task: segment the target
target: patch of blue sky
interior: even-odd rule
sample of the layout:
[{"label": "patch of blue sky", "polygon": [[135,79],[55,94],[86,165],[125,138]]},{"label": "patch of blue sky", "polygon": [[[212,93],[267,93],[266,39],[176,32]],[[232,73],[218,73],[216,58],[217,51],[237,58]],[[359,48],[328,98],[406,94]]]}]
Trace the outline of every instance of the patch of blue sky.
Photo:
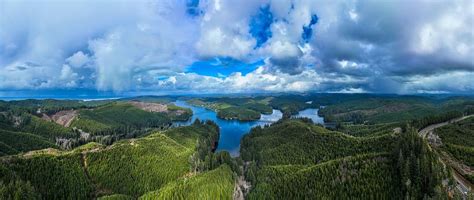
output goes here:
[{"label": "patch of blue sky", "polygon": [[200,75],[218,77],[227,77],[232,74],[239,72],[243,75],[245,75],[253,71],[264,64],[264,60],[259,60],[255,62],[250,63],[246,63],[241,61],[230,58],[214,58],[207,60],[194,62],[193,64],[188,67],[186,72],[191,73],[195,73]]},{"label": "patch of blue sky", "polygon": [[318,21],[319,19],[317,15],[315,14],[313,15],[312,15],[310,23],[306,26],[303,26],[303,30],[302,37],[303,42],[305,43],[309,42],[312,36],[313,32],[313,25],[315,25]]},{"label": "patch of blue sky", "polygon": [[258,13],[254,16],[252,17],[249,26],[250,24],[250,29],[249,31],[252,36],[256,39],[257,43],[255,48],[259,47],[263,44],[270,38],[272,37],[272,33],[270,29],[270,27],[273,22],[273,16],[270,10],[269,4],[265,6],[260,8]]},{"label": "patch of blue sky", "polygon": [[190,15],[194,17],[195,16],[199,16],[202,12],[199,8],[199,4],[200,0],[186,0],[186,8],[187,6],[186,12]]}]

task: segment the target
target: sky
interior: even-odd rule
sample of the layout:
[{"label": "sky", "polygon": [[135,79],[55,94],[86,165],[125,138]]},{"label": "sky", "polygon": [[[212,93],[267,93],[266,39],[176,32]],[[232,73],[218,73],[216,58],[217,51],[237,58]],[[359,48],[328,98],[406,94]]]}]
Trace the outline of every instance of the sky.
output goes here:
[{"label": "sky", "polygon": [[40,94],[44,91],[54,94],[67,94],[79,91],[96,95],[147,94],[275,93],[296,92],[382,93],[411,94],[425,93],[434,94],[474,94],[474,1],[470,0],[215,0],[69,0],[0,0],[0,95],[21,93]]}]

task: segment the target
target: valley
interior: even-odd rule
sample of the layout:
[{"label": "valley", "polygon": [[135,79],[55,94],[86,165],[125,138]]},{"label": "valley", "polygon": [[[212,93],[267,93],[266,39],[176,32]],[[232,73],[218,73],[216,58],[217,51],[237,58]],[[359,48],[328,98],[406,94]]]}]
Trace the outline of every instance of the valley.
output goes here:
[{"label": "valley", "polygon": [[[5,199],[13,198],[14,193],[29,199],[60,199],[65,198],[96,199],[304,199],[312,197],[335,199],[370,198],[380,199],[409,197],[417,200],[427,196],[435,199],[452,198],[466,198],[472,196],[471,190],[470,135],[474,100],[465,97],[440,99],[371,95],[314,94],[303,96],[272,96],[231,98],[225,97],[199,98],[146,96],[94,102],[38,100],[1,101],[0,130],[0,195]],[[218,113],[229,107],[252,110],[258,114],[258,118],[223,117]],[[423,111],[440,108],[445,110],[433,113]],[[366,105],[357,105],[364,101],[374,101]],[[395,109],[394,105],[408,104]]]}]

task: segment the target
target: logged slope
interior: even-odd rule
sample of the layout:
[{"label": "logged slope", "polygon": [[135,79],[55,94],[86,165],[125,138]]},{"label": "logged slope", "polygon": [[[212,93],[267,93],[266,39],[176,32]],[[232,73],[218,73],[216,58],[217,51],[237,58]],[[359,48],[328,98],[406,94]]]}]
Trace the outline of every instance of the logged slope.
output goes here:
[{"label": "logged slope", "polygon": [[[89,199],[103,195],[124,194],[111,196],[110,198],[120,198],[126,195],[136,198],[148,192],[155,191],[171,182],[187,176],[191,172],[199,174],[208,169],[199,169],[203,171],[195,171],[195,163],[204,163],[203,159],[198,152],[207,155],[211,154],[212,145],[218,138],[218,128],[211,122],[197,122],[190,126],[176,128],[162,132],[158,132],[143,138],[127,140],[123,140],[107,147],[92,143],[70,151],[62,151],[50,149],[27,153],[27,154],[1,158],[0,169],[0,191],[12,184],[19,181],[26,184],[30,183],[34,191],[40,194],[43,199]],[[200,182],[208,182],[214,178],[212,174],[196,179]],[[191,162],[191,158],[195,158],[195,162]],[[215,173],[215,175],[222,175],[222,173]],[[230,184],[224,180],[223,184]],[[223,185],[225,189],[229,185]]]},{"label": "logged slope", "polygon": [[26,113],[17,113],[11,110],[0,114],[0,155],[9,155],[27,151],[51,147],[57,147],[57,139],[59,138],[63,139],[76,137],[77,135],[72,129],[64,127],[53,122],[46,121],[36,116]]},{"label": "logged slope", "polygon": [[18,113],[11,110],[7,112],[0,113],[0,129],[13,131],[26,132],[40,136],[41,136],[51,141],[58,137],[65,138],[70,137],[74,137],[75,135],[72,129],[64,127],[56,123],[44,120],[34,115],[28,113],[20,112]]},{"label": "logged slope", "polygon": [[54,141],[55,138],[67,138],[74,137],[75,133],[69,128],[67,128],[53,122],[46,121],[37,117],[33,115],[30,115],[29,117],[24,120],[26,120],[23,125],[22,125],[18,128],[24,132],[27,132],[42,136],[51,140]]}]

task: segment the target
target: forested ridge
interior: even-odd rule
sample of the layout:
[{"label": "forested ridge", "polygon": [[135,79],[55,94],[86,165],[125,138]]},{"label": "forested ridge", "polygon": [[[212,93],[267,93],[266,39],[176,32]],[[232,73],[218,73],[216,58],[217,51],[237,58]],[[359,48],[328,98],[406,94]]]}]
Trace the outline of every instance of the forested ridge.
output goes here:
[{"label": "forested ridge", "polygon": [[[211,196],[219,195],[231,198],[233,189],[234,173],[231,169],[235,162],[231,159],[221,159],[227,155],[218,154],[214,156],[212,152],[214,144],[219,137],[218,129],[213,122],[203,122],[197,121],[191,126],[175,128],[162,132],[158,132],[142,138],[137,139],[123,140],[107,147],[93,144],[70,151],[49,150],[33,152],[22,155],[2,157],[0,165],[0,196],[4,199],[14,199],[14,194],[19,193],[45,199],[90,199],[96,197],[118,194],[135,198],[166,186],[167,195],[172,195],[171,191],[176,191],[192,189],[196,191],[203,191],[201,187],[213,187],[217,188],[204,195]],[[182,182],[182,177],[189,177],[197,182]],[[215,185],[208,180],[220,180]],[[199,184],[201,182],[209,182],[208,186]],[[209,154],[214,159],[209,160]]]},{"label": "forested ridge", "polygon": [[383,123],[404,122],[412,120],[418,125],[414,126],[418,128],[428,125],[428,121],[441,120],[454,116],[459,116],[465,114],[471,113],[474,108],[474,100],[471,98],[458,97],[440,98],[441,99],[417,96],[383,96],[371,95],[364,98],[349,99],[345,101],[330,104],[320,110],[320,114],[325,117],[325,121],[332,122],[352,122],[358,124],[369,123],[373,124],[378,123]]},{"label": "forested ridge", "polygon": [[[242,158],[246,165],[245,175],[252,185],[252,189],[248,195],[248,199],[303,199],[308,198],[329,199],[399,199],[408,198],[421,199],[425,197],[440,198],[447,198],[447,188],[442,186],[441,181],[448,178],[448,172],[444,169],[437,156],[422,138],[418,137],[415,129],[411,128],[402,133],[391,133],[354,137],[339,132],[331,131],[304,121],[295,119],[281,121],[264,128],[253,128],[251,133],[243,138],[241,149]],[[376,129],[380,127],[372,127]]]},{"label": "forested ridge", "polygon": [[[173,120],[187,120],[192,115],[192,111],[171,104],[167,105],[168,111],[164,113],[150,112],[140,109],[132,105],[127,101],[99,101],[95,102],[70,100],[24,100],[20,101],[0,102],[0,154],[6,155],[49,147],[66,149],[70,149],[92,141],[108,145],[121,139],[134,138],[147,134],[154,129],[163,130],[169,128]],[[56,123],[53,119],[58,112],[65,112],[71,123],[65,126],[67,120],[60,121],[65,124]]]},{"label": "forested ridge", "polygon": [[451,157],[461,164],[465,165],[471,170],[464,170],[460,171],[464,176],[469,181],[474,184],[474,123],[474,117],[471,117],[464,120],[454,123],[445,126],[437,129],[433,132],[438,136],[439,136],[440,140],[437,147],[440,151],[445,152]]}]

